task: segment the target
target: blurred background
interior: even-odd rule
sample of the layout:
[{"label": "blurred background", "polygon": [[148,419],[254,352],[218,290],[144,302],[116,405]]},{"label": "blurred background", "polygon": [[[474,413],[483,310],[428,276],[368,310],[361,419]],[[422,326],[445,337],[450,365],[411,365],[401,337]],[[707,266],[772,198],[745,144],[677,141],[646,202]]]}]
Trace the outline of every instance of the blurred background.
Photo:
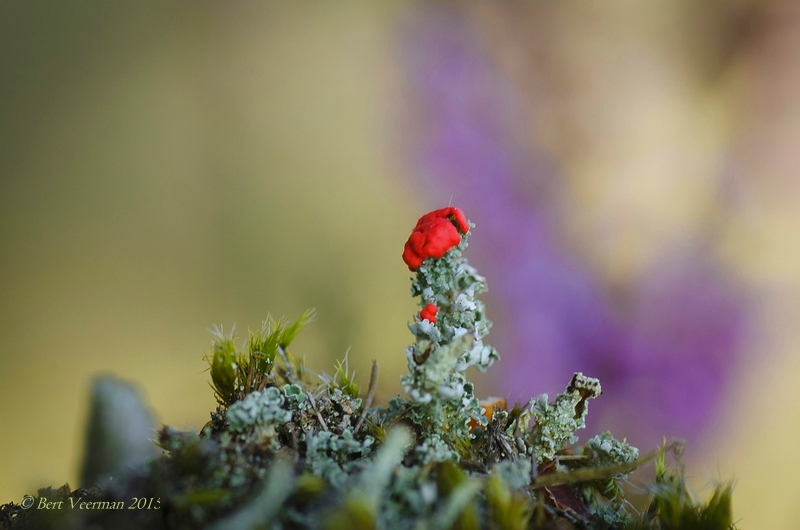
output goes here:
[{"label": "blurred background", "polygon": [[139,385],[159,422],[199,430],[215,405],[202,358],[210,346],[210,326],[258,327],[266,315],[294,317],[314,306],[319,316],[294,345],[314,371],[328,371],[345,352],[364,385],[372,358],[380,361],[379,395],[385,400],[398,392],[415,306],[409,295],[409,273],[399,256],[417,217],[445,204],[459,205],[476,225],[467,255],[489,282],[487,301],[495,327],[489,338],[503,358],[478,384],[478,393],[516,400],[562,390],[574,370],[601,378],[605,394],[593,403],[586,437],[606,428],[648,451],[665,436],[686,438],[688,472],[698,489],[712,480],[736,478],[735,509],[741,528],[794,528],[798,517],[794,485],[800,466],[789,449],[800,434],[800,384],[800,208],[800,4],[775,1],[608,1],[601,4],[543,1],[502,3],[326,2],[0,3],[0,335],[0,504],[47,485],[78,481],[91,377],[98,373],[113,373]]}]

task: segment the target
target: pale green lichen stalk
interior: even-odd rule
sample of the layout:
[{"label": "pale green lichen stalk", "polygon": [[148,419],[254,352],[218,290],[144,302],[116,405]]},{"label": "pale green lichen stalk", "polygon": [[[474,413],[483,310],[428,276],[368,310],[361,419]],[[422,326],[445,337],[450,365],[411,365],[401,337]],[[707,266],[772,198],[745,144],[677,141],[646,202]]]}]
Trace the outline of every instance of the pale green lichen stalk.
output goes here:
[{"label": "pale green lichen stalk", "polygon": [[438,259],[426,259],[416,271],[416,276],[412,281],[412,295],[420,297],[420,306],[424,308],[432,303],[437,309],[435,322],[417,317],[409,327],[417,341],[406,349],[409,373],[400,379],[408,399],[399,397],[392,401],[389,416],[404,414],[418,427],[423,440],[417,451],[422,462],[455,459],[463,450],[464,440],[473,436],[470,432],[469,424],[486,425],[486,419],[474,392],[474,386],[466,378],[466,372],[471,366],[485,372],[498,357],[494,348],[482,342],[492,323],[486,318],[484,303],[476,297],[487,290],[485,280],[461,255],[466,246],[469,233],[465,233],[459,244]]},{"label": "pale green lichen stalk", "polygon": [[601,387],[598,379],[585,376],[578,371],[573,377],[565,392],[557,396],[553,402],[549,404],[547,393],[531,400],[527,411],[522,414],[523,431],[527,430],[528,422],[531,414],[535,422],[527,437],[528,446],[532,449],[538,463],[549,461],[554,459],[557,452],[567,445],[577,443],[578,437],[574,434],[577,430],[585,427],[585,419],[588,412],[588,400],[599,396],[601,392]]}]

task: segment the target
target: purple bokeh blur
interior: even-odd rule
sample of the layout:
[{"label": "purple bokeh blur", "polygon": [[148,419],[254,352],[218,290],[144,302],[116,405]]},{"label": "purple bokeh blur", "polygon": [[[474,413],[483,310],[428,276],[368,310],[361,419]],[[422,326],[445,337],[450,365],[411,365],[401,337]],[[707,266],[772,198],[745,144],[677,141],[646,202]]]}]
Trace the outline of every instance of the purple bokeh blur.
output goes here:
[{"label": "purple bokeh blur", "polygon": [[712,425],[746,337],[747,319],[744,292],[700,246],[665,250],[666,258],[625,287],[623,294],[609,292],[592,271],[558,241],[559,196],[566,191],[556,163],[542,150],[535,152],[516,138],[515,106],[519,104],[511,84],[488,62],[471,27],[457,18],[441,12],[427,12],[424,22],[417,19],[401,40],[414,114],[421,117],[408,141],[417,174],[433,208],[450,203],[461,208],[477,226],[468,256],[488,278],[497,331],[491,338],[501,355],[499,386],[512,401],[562,390],[575,370],[601,379],[605,394],[592,404],[587,434],[607,429],[645,447],[660,442],[663,436],[700,440]]}]

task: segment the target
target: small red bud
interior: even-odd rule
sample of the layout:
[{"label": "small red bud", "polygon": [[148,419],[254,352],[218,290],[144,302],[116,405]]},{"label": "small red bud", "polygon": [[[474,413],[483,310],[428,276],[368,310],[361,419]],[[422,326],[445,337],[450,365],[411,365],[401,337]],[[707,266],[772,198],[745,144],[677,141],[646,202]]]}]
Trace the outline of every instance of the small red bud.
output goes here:
[{"label": "small red bud", "polygon": [[435,324],[437,320],[436,316],[438,312],[438,307],[434,304],[430,303],[424,308],[420,312],[420,318],[423,320],[427,320]]}]

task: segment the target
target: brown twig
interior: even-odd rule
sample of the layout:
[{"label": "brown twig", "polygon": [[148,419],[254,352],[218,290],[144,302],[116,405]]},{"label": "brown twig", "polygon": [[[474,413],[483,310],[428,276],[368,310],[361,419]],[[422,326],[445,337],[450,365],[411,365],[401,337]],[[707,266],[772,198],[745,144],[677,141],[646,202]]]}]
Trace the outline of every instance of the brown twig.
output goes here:
[{"label": "brown twig", "polygon": [[321,425],[325,431],[329,431],[328,427],[324,419],[320,413],[316,405],[316,401],[313,395],[313,391],[308,391],[308,395],[310,403]]},{"label": "brown twig", "polygon": [[578,460],[584,460],[588,458],[588,456],[586,455],[557,455],[556,458],[559,462],[563,461]]},{"label": "brown twig", "polygon": [[567,472],[539,475],[531,485],[535,488],[548,487],[557,485],[578,483],[607,478],[620,474],[626,474],[645,464],[654,460],[667,451],[671,450],[675,453],[679,454],[681,446],[680,442],[674,442],[670,445],[654,451],[632,462],[617,465],[594,468],[584,468]]},{"label": "brown twig", "polygon": [[255,363],[251,360],[248,369],[248,371],[246,379],[245,388],[248,393],[253,390],[253,381],[255,374]]},{"label": "brown twig", "polygon": [[355,428],[355,432],[358,432],[363,423],[370,408],[375,394],[378,374],[378,364],[376,360],[373,360],[368,391],[368,395],[361,414]]},{"label": "brown twig", "polygon": [[286,375],[287,379],[293,383],[297,383],[297,377],[285,351],[281,346],[277,346],[277,350],[281,357],[285,365],[286,369]]}]

